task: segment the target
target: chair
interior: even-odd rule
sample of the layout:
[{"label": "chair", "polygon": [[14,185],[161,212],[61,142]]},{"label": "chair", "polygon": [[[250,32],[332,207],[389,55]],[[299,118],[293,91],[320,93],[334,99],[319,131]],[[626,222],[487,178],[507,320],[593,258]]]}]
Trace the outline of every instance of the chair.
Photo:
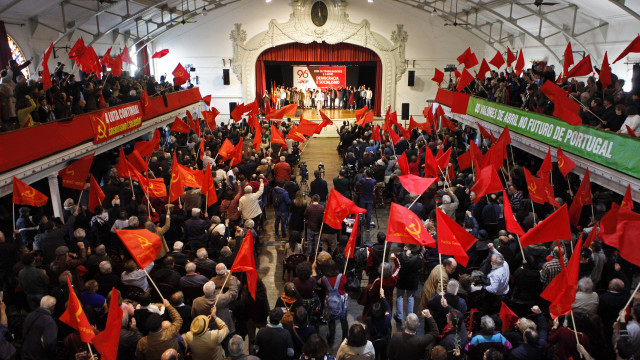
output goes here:
[{"label": "chair", "polygon": [[145,291],[140,288],[136,286],[130,285],[122,285],[122,292],[121,292],[124,299],[127,299],[137,301],[144,293],[145,295]]},{"label": "chair", "polygon": [[124,262],[120,253],[117,251],[113,249],[108,249],[106,253],[107,256],[109,257],[112,264],[121,263],[123,263]]},{"label": "chair", "polygon": [[215,272],[210,270],[211,269],[204,268],[196,265],[196,272],[206,277],[212,278],[211,277],[215,276]]},{"label": "chair", "polygon": [[186,274],[186,270],[184,266],[179,264],[174,264],[174,270],[178,272],[181,276],[185,276]]},{"label": "chair", "polygon": [[189,262],[193,262],[196,258],[197,256],[195,251],[189,250],[183,250],[182,252],[186,255]]},{"label": "chair", "polygon": [[283,260],[283,268],[282,281],[285,277],[285,273],[289,274],[288,281],[292,280],[291,279],[291,274],[294,273],[295,275],[295,270],[298,264],[303,263],[301,262],[307,261],[306,255],[302,254],[293,254]]},{"label": "chair", "polygon": [[187,286],[182,288],[182,291],[184,295],[184,298],[185,304],[192,305],[194,299],[204,295],[202,286]]},{"label": "chair", "polygon": [[172,285],[164,283],[157,283],[156,285],[161,294],[157,294],[159,292],[154,289],[152,290],[151,297],[153,302],[162,302],[162,296],[166,299],[168,299],[171,295],[177,291]]}]

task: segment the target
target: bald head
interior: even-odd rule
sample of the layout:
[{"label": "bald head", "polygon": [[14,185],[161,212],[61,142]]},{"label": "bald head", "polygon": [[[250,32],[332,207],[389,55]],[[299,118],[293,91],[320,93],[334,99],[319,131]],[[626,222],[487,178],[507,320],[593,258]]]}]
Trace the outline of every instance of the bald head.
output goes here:
[{"label": "bald head", "polygon": [[177,351],[174,349],[173,348],[166,350],[161,356],[161,360],[177,360],[179,355]]}]

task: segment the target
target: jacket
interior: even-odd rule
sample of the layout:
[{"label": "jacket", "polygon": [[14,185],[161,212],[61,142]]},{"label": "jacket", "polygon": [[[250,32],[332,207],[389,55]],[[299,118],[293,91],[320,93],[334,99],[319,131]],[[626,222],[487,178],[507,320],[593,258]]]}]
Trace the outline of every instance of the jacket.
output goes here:
[{"label": "jacket", "polygon": [[22,359],[27,360],[52,359],[56,359],[56,354],[57,336],[58,330],[56,322],[53,318],[48,310],[42,308],[38,308],[29,314],[25,319],[23,325],[23,336],[24,340],[22,350]]},{"label": "jacket", "polygon": [[279,207],[276,208],[274,203],[274,211],[283,212],[287,212],[292,202],[287,191],[280,187],[275,187],[273,190],[273,194],[272,198],[275,198],[276,194],[280,197],[280,202]]},{"label": "jacket", "polygon": [[209,315],[218,295],[219,297],[216,306],[217,317],[221,319],[228,326],[230,334],[235,332],[235,326],[230,309],[231,304],[235,301],[238,295],[238,280],[234,277],[230,277],[228,281],[229,289],[227,292],[220,294],[222,290],[221,288],[217,287],[213,296],[210,298],[203,296],[197,298],[193,301],[191,314],[193,319],[194,318],[199,315]]},{"label": "jacket", "polygon": [[193,360],[207,360],[222,359],[224,356],[224,351],[221,343],[229,333],[229,329],[225,323],[219,317],[215,317],[215,322],[217,326],[218,330],[209,330],[195,337],[191,331],[190,331],[183,335],[184,340],[191,352]]},{"label": "jacket", "polygon": [[160,359],[163,352],[170,348],[176,349],[182,355],[182,351],[177,341],[177,337],[183,321],[176,309],[170,305],[166,307],[172,320],[172,324],[169,328],[154,333],[150,333],[139,341],[136,348],[135,355],[136,359],[141,360],[153,360]]}]

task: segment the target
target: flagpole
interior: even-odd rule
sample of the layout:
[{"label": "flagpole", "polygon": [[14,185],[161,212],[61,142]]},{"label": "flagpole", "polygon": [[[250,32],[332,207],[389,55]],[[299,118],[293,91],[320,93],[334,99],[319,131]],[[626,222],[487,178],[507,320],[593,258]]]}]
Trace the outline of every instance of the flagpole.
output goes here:
[{"label": "flagpole", "polygon": [[[634,298],[634,297],[640,288],[640,281],[631,295],[629,299],[625,305],[622,309],[625,310],[630,305]],[[621,320],[621,316],[619,316],[618,319],[619,322]],[[594,231],[593,229],[592,231]]]},{"label": "flagpole", "polygon": [[[579,339],[574,317],[573,310],[571,310],[571,318],[573,326],[574,331],[573,331],[575,336],[577,345],[580,345]],[[583,358],[582,354],[580,354],[580,357]]]},{"label": "flagpole", "polygon": [[382,285],[383,277],[384,273],[383,272],[386,255],[386,251],[387,247],[388,244],[386,240],[385,240],[383,252],[383,255],[381,263],[380,276],[380,288],[382,291]]},{"label": "flagpole", "polygon": [[532,199],[531,201],[533,216],[534,225],[536,222],[536,216],[534,207],[534,203]]},{"label": "flagpole", "polygon": [[443,269],[442,262],[442,257],[440,252],[437,254],[439,255],[440,275],[440,281],[442,292],[444,292],[443,276],[443,272],[442,267]]},{"label": "flagpole", "polygon": [[[516,167],[515,158],[513,154],[513,149],[512,151],[513,145],[509,145],[509,148],[511,152],[512,160],[512,161],[514,168]],[[507,162],[508,164],[508,159]]]},{"label": "flagpole", "polygon": [[143,269],[147,277],[153,286],[160,296],[163,302],[165,300],[162,294],[158,288],[155,283],[150,276],[146,269]]},{"label": "flagpole", "polygon": [[[81,199],[84,189],[84,186],[81,191],[80,196],[79,196],[77,204],[78,208],[80,207],[80,203]],[[88,209],[91,211],[93,211],[93,209]]]},{"label": "flagpole", "polygon": [[15,210],[15,205],[12,201],[12,205],[13,223],[13,237],[14,239],[16,238],[15,231],[16,233],[16,229]]},{"label": "flagpole", "polygon": [[[216,300],[214,303],[213,307],[215,307],[216,306],[220,296],[222,294],[224,287],[226,284],[230,276],[231,272],[229,270],[227,274],[227,275],[218,295],[216,298]],[[249,231],[251,231],[250,229]]]},{"label": "flagpole", "polygon": [[567,177],[565,177],[565,179],[567,182],[571,198],[573,198],[574,195],[572,191],[570,183]]},{"label": "flagpole", "polygon": [[412,206],[417,202],[420,197],[421,197],[422,193],[410,204],[411,205],[407,208],[410,209],[411,209]]},{"label": "flagpole", "polygon": [[133,187],[133,183],[131,175],[131,171],[129,169],[129,175],[131,187],[132,195],[132,200],[135,200],[135,195]]},{"label": "flagpole", "polygon": [[314,258],[314,262],[316,261],[318,252],[319,246],[321,239],[322,232],[324,223],[324,220],[321,225],[320,231],[318,237],[316,247]]},{"label": "flagpole", "polygon": [[[351,253],[351,247],[349,247],[347,255],[345,261],[345,265],[344,269],[343,274],[346,274],[347,264],[348,266],[349,257]],[[351,230],[354,231],[355,231],[355,229]]]},{"label": "flagpole", "polygon": [[603,124],[605,124],[605,122],[599,117],[594,113],[586,106],[572,95],[570,93],[569,97],[573,100],[576,101],[580,105],[582,109],[588,112],[594,116],[596,118]]},{"label": "flagpole", "polygon": [[591,209],[593,221],[595,221],[596,220],[594,210],[593,202],[592,200]]},{"label": "flagpole", "polygon": [[516,234],[519,245],[521,252],[523,260],[523,264],[526,263],[526,259],[523,249],[520,239],[519,235],[517,234]]},{"label": "flagpole", "polygon": [[88,342],[87,344],[89,351],[92,360],[94,359],[94,355],[90,345]]}]

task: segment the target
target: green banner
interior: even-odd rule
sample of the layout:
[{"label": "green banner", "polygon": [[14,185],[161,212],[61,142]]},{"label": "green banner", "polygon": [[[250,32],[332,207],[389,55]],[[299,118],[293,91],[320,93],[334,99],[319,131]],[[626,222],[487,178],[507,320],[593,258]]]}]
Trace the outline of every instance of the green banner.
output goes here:
[{"label": "green banner", "polygon": [[572,126],[563,121],[553,117],[526,111],[493,102],[471,97],[467,109],[467,114],[502,127],[508,126],[511,131],[534,139],[554,147],[562,147],[564,152],[573,154],[635,177],[640,178],[640,148],[640,141],[637,139],[612,133],[586,126]]}]

